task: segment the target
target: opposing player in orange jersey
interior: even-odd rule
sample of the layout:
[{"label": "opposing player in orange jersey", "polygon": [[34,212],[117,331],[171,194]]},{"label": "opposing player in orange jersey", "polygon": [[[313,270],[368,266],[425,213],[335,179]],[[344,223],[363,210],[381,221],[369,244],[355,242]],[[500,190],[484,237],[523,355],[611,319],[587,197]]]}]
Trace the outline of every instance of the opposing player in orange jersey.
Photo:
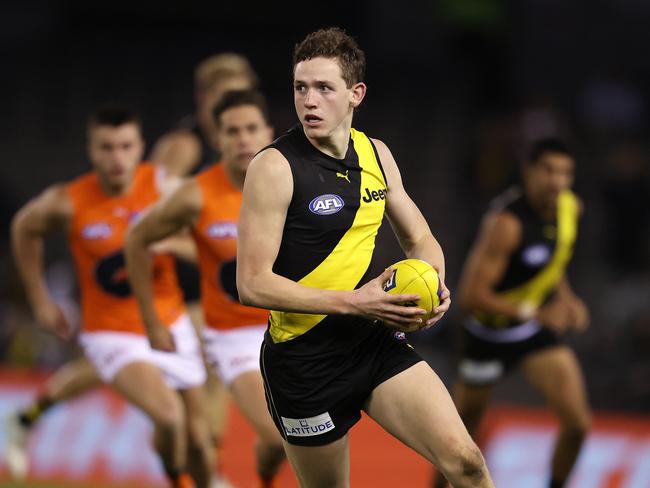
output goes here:
[{"label": "opposing player in orange jersey", "polygon": [[67,184],[53,185],[21,209],[13,222],[12,239],[15,258],[35,314],[45,328],[64,337],[70,334],[45,285],[43,274],[43,241],[47,233],[66,228],[81,290],[82,326],[78,341],[104,382],[110,384],[130,402],[144,411],[156,425],[156,445],[167,473],[174,487],[192,487],[195,481],[186,473],[191,472],[198,486],[207,486],[210,477],[209,446],[202,407],[201,388],[205,380],[198,339],[185,312],[181,290],[177,285],[172,256],[159,254],[154,260],[154,302],[161,321],[173,337],[177,346],[174,353],[155,351],[150,347],[139,311],[126,277],[123,248],[127,226],[145,208],[160,198],[162,175],[149,164],[140,164],[144,148],[139,120],[131,111],[119,107],[105,107],[95,112],[88,122],[88,152],[94,170]]},{"label": "opposing player in orange jersey", "polygon": [[128,234],[126,247],[127,269],[154,347],[164,350],[172,350],[178,346],[162,323],[160,313],[154,308],[148,246],[184,228],[190,228],[197,244],[201,282],[201,297],[207,325],[204,331],[205,352],[209,362],[229,389],[237,405],[256,430],[259,438],[256,448],[258,474],[262,486],[270,486],[284,455],[281,438],[266,408],[262,379],[259,369],[259,352],[268,317],[268,311],[241,305],[238,300],[235,281],[237,229],[245,172],[254,155],[272,141],[272,130],[269,125],[266,103],[262,95],[255,91],[232,91],[227,93],[214,109],[218,143],[222,153],[222,161],[185,183],[149,210],[137,221]]},{"label": "opposing player in orange jersey", "polygon": [[[226,92],[232,90],[250,89],[257,86],[258,78],[248,59],[239,54],[228,52],[211,55],[197,64],[194,73],[194,90],[195,110],[179,121],[174,129],[162,136],[154,145],[150,158],[152,162],[161,166],[170,174],[182,177],[193,175],[213,164],[218,158],[218,149],[214,135],[216,130],[212,114],[212,110]],[[225,431],[227,400],[227,393],[222,383],[209,371],[205,387],[207,401],[210,405],[208,416],[213,441],[217,450],[217,468],[220,463],[220,445]],[[183,290],[187,308],[197,331],[200,335],[204,320],[200,305],[200,281],[196,267],[186,260],[178,259],[176,268],[179,281]]]}]

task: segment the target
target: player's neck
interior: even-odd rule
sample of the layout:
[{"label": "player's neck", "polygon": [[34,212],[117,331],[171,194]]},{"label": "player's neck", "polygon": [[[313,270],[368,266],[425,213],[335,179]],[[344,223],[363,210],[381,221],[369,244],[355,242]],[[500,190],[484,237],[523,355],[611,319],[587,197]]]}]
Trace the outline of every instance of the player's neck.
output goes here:
[{"label": "player's neck", "polygon": [[245,172],[242,171],[234,167],[236,165],[228,163],[224,161],[222,163],[225,173],[230,183],[237,189],[241,191],[243,189],[245,177]]},{"label": "player's neck", "polygon": [[320,151],[336,159],[343,160],[346,155],[350,139],[351,119],[343,122],[327,136],[322,138],[312,138],[308,137],[308,140]]},{"label": "player's neck", "polygon": [[110,197],[114,197],[121,196],[127,194],[130,190],[133,184],[133,179],[124,185],[112,185],[104,178],[99,174],[97,179],[100,187],[103,193]]},{"label": "player's neck", "polygon": [[553,221],[556,216],[556,207],[547,203],[547,202],[542,199],[536,199],[529,195],[526,196],[528,203],[533,210],[542,220],[547,221]]}]

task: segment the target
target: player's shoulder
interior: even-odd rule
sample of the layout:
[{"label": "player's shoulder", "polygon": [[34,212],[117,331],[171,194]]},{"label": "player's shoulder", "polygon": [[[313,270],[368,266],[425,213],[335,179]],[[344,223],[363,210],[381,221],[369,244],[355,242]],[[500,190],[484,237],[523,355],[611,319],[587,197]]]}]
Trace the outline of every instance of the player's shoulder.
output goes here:
[{"label": "player's shoulder", "polygon": [[189,193],[197,192],[202,195],[207,193],[215,195],[221,193],[223,189],[229,187],[229,183],[224,170],[222,164],[212,164],[212,165],[202,170],[197,174],[189,178],[185,178],[181,186],[184,192]]},{"label": "player's shoulder", "polygon": [[67,218],[72,216],[74,211],[73,201],[70,194],[69,189],[70,182],[58,182],[48,186],[32,201],[39,214],[46,216],[62,218]]},{"label": "player's shoulder", "polygon": [[76,177],[69,181],[52,185],[47,190],[59,191],[72,197],[80,196],[80,195],[88,193],[96,193],[98,184],[96,172],[90,171]]},{"label": "player's shoulder", "polygon": [[501,247],[508,248],[515,247],[520,241],[522,233],[522,225],[521,221],[516,214],[507,209],[494,209],[488,211],[484,216],[481,225],[481,236],[486,240]]},{"label": "player's shoulder", "polygon": [[508,212],[516,214],[517,207],[524,202],[524,197],[522,188],[517,185],[511,186],[491,200],[488,207],[488,213],[499,212]]},{"label": "player's shoulder", "polygon": [[523,201],[523,193],[520,187],[516,186],[512,186],[500,194],[491,201],[483,218],[481,228],[483,235],[493,240],[501,241],[505,243],[512,243],[517,242],[520,238],[522,230],[522,223],[517,206]]},{"label": "player's shoulder", "polygon": [[267,178],[271,181],[284,178],[292,174],[288,158],[277,148],[269,146],[258,153],[253,159],[248,167],[246,179],[253,178]]},{"label": "player's shoulder", "polygon": [[[151,160],[157,164],[175,167],[178,159],[191,161],[198,160],[202,151],[202,144],[197,134],[187,129],[179,128],[167,133],[160,138],[156,143],[151,154]],[[185,171],[187,168],[178,168],[179,171]]]}]

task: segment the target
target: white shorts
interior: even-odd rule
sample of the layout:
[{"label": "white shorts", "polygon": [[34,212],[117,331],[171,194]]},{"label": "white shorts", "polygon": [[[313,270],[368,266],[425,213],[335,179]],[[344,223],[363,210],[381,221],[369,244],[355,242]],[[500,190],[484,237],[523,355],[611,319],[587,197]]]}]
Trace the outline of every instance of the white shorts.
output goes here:
[{"label": "white shorts", "polygon": [[187,314],[182,314],[170,327],[176,347],[176,352],[165,352],[152,349],[147,337],[136,334],[123,332],[85,332],[80,334],[79,341],[86,355],[96,368],[103,381],[111,384],[119,371],[125,366],[134,362],[144,362],[153,364],[159,367],[169,387],[178,390],[193,388],[202,385],[207,377],[202,358],[199,340]]},{"label": "white shorts", "polygon": [[235,378],[243,373],[250,371],[260,371],[259,358],[261,346],[267,326],[259,325],[219,331],[206,326],[203,331],[205,354],[208,362],[225,385],[230,385]]}]

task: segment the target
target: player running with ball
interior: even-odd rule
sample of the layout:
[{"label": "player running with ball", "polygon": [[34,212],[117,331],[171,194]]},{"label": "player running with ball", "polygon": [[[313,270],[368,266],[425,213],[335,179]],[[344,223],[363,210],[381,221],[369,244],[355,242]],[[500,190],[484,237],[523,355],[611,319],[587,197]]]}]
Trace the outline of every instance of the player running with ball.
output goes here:
[{"label": "player running with ball", "polygon": [[[397,165],[386,145],[352,128],[353,113],[365,97],[365,56],[355,41],[338,28],[313,32],[294,49],[294,102],[300,123],[253,159],[247,174],[239,228],[237,282],[242,303],[272,310],[260,357],[269,410],[284,439],[287,455],[302,487],[349,487],[349,448],[347,431],[359,420],[362,409],[389,432],[438,467],[458,487],[493,487],[481,454],[464,427],[448,393],[439,378],[395,330],[385,326],[410,327],[426,311],[402,305],[418,296],[386,294],[381,287],[393,272],[389,269],[374,279],[370,275],[377,232],[386,213],[406,255],[433,264],[444,283],[444,257],[423,216],[404,190]],[[425,325],[433,325],[450,306],[449,293],[445,290],[442,303]],[[362,198],[380,190],[385,198]]]}]

